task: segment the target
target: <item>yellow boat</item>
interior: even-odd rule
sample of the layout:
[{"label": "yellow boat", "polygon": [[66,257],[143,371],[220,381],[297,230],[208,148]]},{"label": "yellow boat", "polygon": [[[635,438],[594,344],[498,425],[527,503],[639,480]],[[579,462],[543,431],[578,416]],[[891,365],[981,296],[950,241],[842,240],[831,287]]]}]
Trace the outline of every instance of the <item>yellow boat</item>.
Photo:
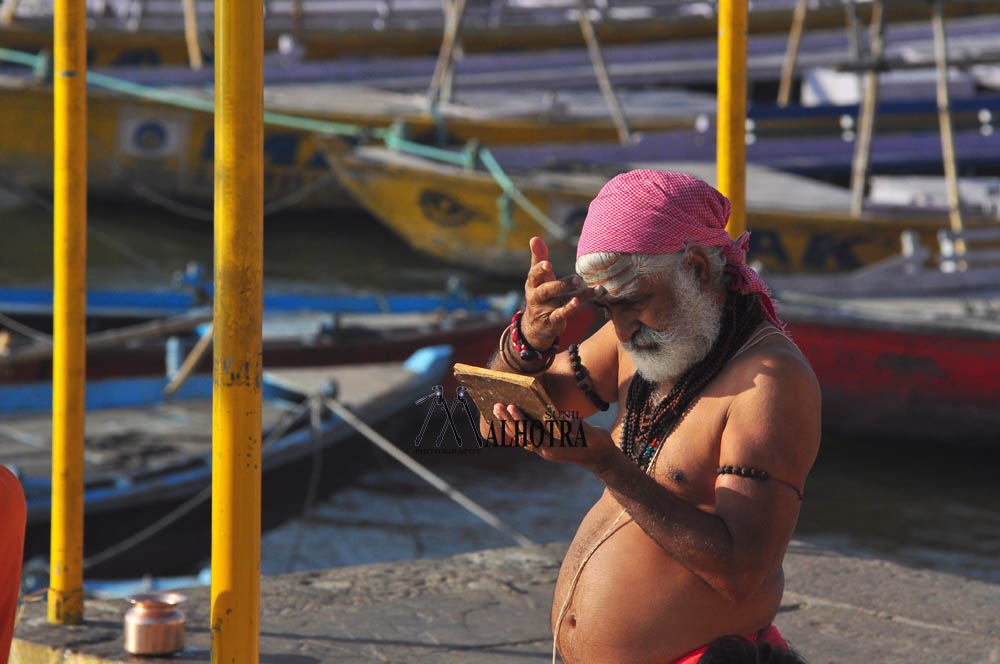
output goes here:
[{"label": "yellow boat", "polygon": [[[442,14],[440,10],[408,12],[394,7],[386,17],[370,9],[367,15],[350,15],[350,9],[337,12],[305,9],[297,24],[290,15],[272,12],[265,18],[265,49],[274,51],[282,34],[293,34],[308,59],[326,59],[354,55],[416,55],[437,53],[442,37]],[[167,65],[188,64],[188,55],[179,0],[169,13],[161,16],[91,17],[92,27],[88,29],[88,53],[91,66],[124,65]],[[470,6],[463,27],[463,49],[470,53],[582,46],[580,28],[570,13],[562,11],[539,16],[546,8],[529,9],[506,6],[498,14],[487,10]],[[677,14],[677,2],[647,2],[615,2],[594,25],[603,44],[609,45],[714,38],[718,32],[715,14]],[[0,46],[35,52],[52,49],[51,18],[16,18],[9,27],[0,27]],[[791,28],[793,1],[784,6],[752,10],[749,17],[749,34],[785,33]],[[844,8],[827,4],[809,10],[808,29],[841,29],[845,24]],[[929,14],[926,5],[916,2],[886,3],[885,11],[888,22],[925,20]],[[959,17],[996,11],[996,0],[952,0],[944,6],[945,17]],[[198,18],[198,37],[204,56],[211,57],[213,42],[213,20],[210,12],[201,12]],[[860,3],[857,10],[861,21],[869,21],[870,4]]]},{"label": "yellow boat", "polygon": [[[189,216],[212,218],[214,123],[209,112],[92,87],[88,92],[89,190],[95,196],[110,198],[139,198],[170,207]],[[373,128],[399,123],[410,138],[432,142],[443,119],[450,138],[463,141],[478,138],[492,145],[543,141],[614,140],[617,132],[603,108],[590,113],[543,115],[523,112],[524,105],[504,104],[499,95],[493,108],[474,108],[444,103],[438,121],[426,112],[426,100],[420,96],[328,84],[279,85],[265,89],[265,109],[292,117]],[[321,133],[322,126],[291,127],[264,123],[265,210],[354,207],[353,201],[338,185],[325,156],[326,150],[345,149],[345,144]],[[49,193],[52,185],[53,103],[51,86],[25,79],[0,76],[0,105],[4,110],[0,131],[0,184]],[[660,114],[635,123],[637,128],[688,127],[694,123],[694,113]],[[158,90],[211,107],[212,91],[193,87]]]},{"label": "yellow boat", "polygon": [[[144,199],[192,217],[211,220],[214,185],[214,127],[212,114],[104,92],[93,92],[88,99],[88,191],[96,197],[120,199]],[[46,193],[52,192],[53,104],[51,88],[31,85],[0,85],[0,105],[4,110],[0,131],[0,186]],[[265,131],[265,198],[267,209],[273,210],[294,205],[326,207],[353,207],[353,203],[336,183],[314,132],[269,126]]]},{"label": "yellow boat", "polygon": [[[510,177],[516,187],[552,224],[544,224],[504,197],[502,187],[488,173],[444,164],[383,148],[365,147],[329,156],[339,180],[362,206],[414,248],[453,263],[493,273],[515,276],[526,272],[528,240],[536,234],[547,239],[557,271],[565,273],[573,270],[575,243],[591,200],[615,171],[598,174],[572,174],[538,171]],[[936,246],[936,232],[949,224],[944,216],[937,219],[918,215],[866,216],[856,219],[849,216],[849,193],[839,188],[760,166],[747,165],[747,225],[752,231],[748,259],[775,273],[816,273],[849,271],[899,253],[901,230],[917,230],[924,245]],[[715,180],[715,164],[690,162],[634,165],[689,173],[713,184]]]}]

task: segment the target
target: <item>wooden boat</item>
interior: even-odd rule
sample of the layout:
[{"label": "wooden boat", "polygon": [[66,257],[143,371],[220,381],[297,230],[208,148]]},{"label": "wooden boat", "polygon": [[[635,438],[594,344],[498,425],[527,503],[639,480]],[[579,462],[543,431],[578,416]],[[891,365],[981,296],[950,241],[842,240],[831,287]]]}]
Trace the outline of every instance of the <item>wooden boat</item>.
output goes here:
[{"label": "wooden boat", "polygon": [[[518,274],[523,270],[522,249],[533,234],[547,238],[558,270],[572,270],[575,254],[575,237],[581,227],[590,201],[618,169],[595,173],[571,173],[535,170],[512,179],[520,191],[554,223],[547,227],[510,201],[510,217],[506,221],[498,208],[498,201],[507,207],[500,188],[489,174],[445,165],[371,146],[333,159],[334,171],[360,204],[416,249],[465,266],[502,274]],[[947,217],[891,212],[854,219],[848,214],[849,194],[845,190],[752,164],[748,166],[747,226],[752,229],[749,259],[774,272],[832,272],[852,270],[898,253],[900,231],[913,228],[928,245],[934,243],[936,230],[947,226]],[[711,183],[715,181],[715,164],[686,162],[652,162],[640,166],[688,172]],[[987,223],[981,220],[969,223],[973,227]]]},{"label": "wooden boat", "polygon": [[823,398],[823,428],[833,435],[874,441],[880,444],[903,441],[907,444],[996,444],[1000,410],[997,399],[1000,389],[1000,300],[965,296],[918,298],[836,298],[786,292],[778,293],[780,314],[788,323],[792,337],[809,360],[819,380]]},{"label": "wooden boat", "polygon": [[[456,63],[453,84],[459,98],[473,91],[538,89],[544,91],[595,90],[597,85],[590,55],[579,40],[573,48],[555,48],[555,43],[542,52],[523,52],[507,49],[500,53],[466,54]],[[611,81],[621,89],[685,86],[701,90],[716,85],[716,36],[709,38],[601,47]],[[377,57],[369,53],[354,57],[304,61],[291,56],[270,58],[263,64],[266,84],[334,82],[425,94],[437,63],[437,56]],[[851,66],[846,57],[850,50],[846,30],[809,31],[802,38],[796,78],[823,98],[822,86],[817,90],[812,71]],[[783,33],[754,37],[748,44],[747,73],[752,100],[759,102],[775,100],[769,88],[780,80],[788,33]],[[1000,55],[994,37],[1000,24],[1000,12],[947,22],[949,43],[953,59],[976,58],[985,62]],[[932,30],[926,12],[922,21],[890,27],[885,56],[889,63],[934,70]],[[211,86],[214,76],[210,65],[198,71],[182,66],[150,68],[118,66],[94,68],[97,72],[153,86]],[[917,72],[883,74],[880,96],[883,101],[914,96],[911,79]],[[990,69],[982,65],[962,76],[988,89],[993,79]],[[952,97],[956,99],[974,94],[974,85],[952,85]],[[901,90],[896,76],[905,77],[909,85]],[[933,97],[932,86],[925,94]]]},{"label": "wooden boat", "polygon": [[[435,143],[440,132],[457,141],[476,139],[491,144],[529,143],[539,141],[616,140],[617,132],[599,95],[587,95],[576,107],[551,106],[541,94],[503,92],[479,97],[479,105],[443,104],[433,117],[428,111],[426,97],[331,84],[287,84],[265,90],[265,110],[294,117],[290,122],[266,122],[263,141],[265,214],[293,207],[335,209],[354,205],[330,172],[327,153],[346,149],[347,143],[309,122],[315,120],[360,128],[386,128],[398,121],[406,126],[403,133],[413,140]],[[189,217],[210,220],[214,177],[214,126],[211,112],[92,88],[88,97],[88,190],[92,196],[107,199],[140,199]],[[51,86],[0,74],[0,102],[6,113],[0,128],[0,187],[51,192],[53,100]],[[651,131],[694,126],[697,116],[712,108],[712,98],[675,92],[656,92],[640,95],[625,110],[636,110],[634,128]],[[160,91],[182,99],[189,99],[211,107],[211,93],[198,86]],[[663,106],[679,108],[665,114]]]},{"label": "wooden boat", "polygon": [[[595,89],[593,66],[586,50],[579,46],[541,52],[507,52],[465,55],[455,66],[454,85],[458,95],[472,90],[540,88],[544,90]],[[717,83],[717,39],[715,35],[704,40],[662,41],[645,44],[601,47],[609,77],[620,88],[666,86],[711,89]],[[286,65],[286,76],[309,77],[318,81],[352,82],[391,90],[425,92],[437,60],[432,56],[387,59],[357,58],[334,61]],[[750,96],[754,101],[773,100],[772,86],[779,82],[787,43],[787,32],[751,38],[748,45],[747,74]],[[953,59],[974,57],[988,62],[999,54],[995,38],[1000,19],[995,7],[991,13],[948,22],[949,46]],[[843,28],[803,34],[795,80],[802,81],[815,68],[835,69],[850,66],[847,32]],[[928,11],[917,23],[891,26],[884,54],[891,63],[922,63],[923,68],[934,70],[933,43]],[[179,68],[166,73],[165,83],[178,84],[197,81],[201,75]],[[968,72],[968,78],[987,88],[995,80],[988,69]],[[266,73],[281,78],[280,66],[274,65]],[[886,85],[885,94],[894,86]]]},{"label": "wooden boat", "polygon": [[[493,351],[499,335],[511,317],[514,301],[506,297],[465,298],[459,295],[358,295],[324,296],[269,294],[264,296],[263,361],[267,368],[351,364],[402,360],[421,347],[436,344],[451,344],[457,361],[484,362]],[[210,310],[197,307],[197,297],[191,293],[167,292],[156,293],[99,291],[88,293],[89,324],[93,332],[88,341],[87,368],[90,379],[158,374],[171,365],[174,369],[193,347],[211,316]],[[25,340],[19,345],[12,343],[0,357],[0,385],[50,380],[51,374],[50,354],[44,344]],[[50,329],[52,292],[42,289],[0,289],[0,312],[12,320],[46,330]],[[193,372],[202,375],[211,371],[211,353],[205,353]]]},{"label": "wooden boat", "polygon": [[[495,352],[497,341],[518,303],[518,295],[469,298],[461,295],[350,295],[332,296],[273,294],[264,295],[263,362],[267,369],[403,361],[419,348],[437,344],[450,345],[455,362],[484,365]],[[91,292],[88,297],[88,309],[94,329],[133,322],[133,326],[113,329],[88,337],[87,372],[91,380],[154,375],[176,371],[180,361],[192,351],[204,329],[194,326],[209,319],[205,308],[184,308],[199,301],[189,293]],[[51,356],[37,346],[11,346],[6,356],[0,353],[0,386],[51,380]],[[19,322],[49,322],[52,297],[48,290],[0,289],[0,312]],[[583,308],[573,317],[564,336],[564,345],[584,339],[598,318],[591,308]],[[212,369],[210,351],[193,367],[193,376],[206,376]],[[161,327],[141,336],[126,334],[137,325]],[[113,343],[91,343],[103,335],[111,334]],[[446,389],[457,387],[450,373],[444,380]],[[137,316],[157,317],[152,322]],[[174,324],[174,333],[165,329]]]},{"label": "wooden boat", "polygon": [[[138,199],[164,206],[185,216],[210,220],[214,161],[214,129],[212,114],[104,92],[93,92],[88,105],[88,186],[91,196],[118,199]],[[47,195],[51,190],[53,137],[53,103],[51,87],[0,79],[0,103],[6,111],[0,130],[0,185],[16,190],[27,189]],[[339,208],[349,203],[339,188],[333,185],[315,134],[307,131],[269,126],[265,131],[265,174],[264,195],[270,210],[277,210],[309,198],[326,207]]]},{"label": "wooden boat", "polygon": [[[296,18],[295,3],[269,3],[265,20],[265,49],[276,50],[282,34],[293,34],[307,59],[322,59],[352,55],[401,55],[437,53],[441,40],[443,20],[440,3],[367,2],[301,4]],[[94,65],[121,64],[142,65],[185,64],[189,61],[180,2],[144,3],[101,4],[102,10],[89,16],[88,45]],[[468,53],[580,46],[582,42],[572,3],[558,2],[524,3],[509,1],[468,3],[463,25],[464,48]],[[601,41],[608,45],[668,40],[679,41],[715,38],[716,17],[710,5],[667,0],[615,1],[590,9]],[[13,25],[0,29],[0,42],[11,48],[35,51],[51,48],[51,3],[35,9],[34,16],[24,7],[13,14]],[[776,2],[756,3],[749,16],[749,32],[754,35],[789,32],[794,0],[780,0]],[[810,30],[843,28],[844,9],[832,2],[810,10],[807,26]],[[212,4],[198,3],[199,44],[203,55],[210,57],[213,47]],[[907,2],[886,4],[886,16],[889,23],[927,19],[927,8]],[[944,5],[947,17],[958,17],[995,11],[995,5],[989,0],[956,0]],[[869,21],[870,6],[858,4],[860,20]]]},{"label": "wooden boat", "polygon": [[[87,573],[99,577],[138,576],[147,573],[189,572],[209,555],[210,532],[211,424],[211,377],[193,377],[169,403],[159,399],[164,380],[145,378],[102,381],[88,384],[85,465],[85,552]],[[326,416],[317,435],[301,423],[310,419],[301,402],[319,392],[332,380],[336,384],[340,400],[389,438],[411,441],[425,412],[413,402],[431,391],[453,363],[450,347],[440,346],[420,350],[404,362],[264,372],[262,479],[263,527],[269,528],[302,511],[313,471],[318,482],[316,497],[320,498],[362,471],[373,459],[367,444],[339,417]],[[16,470],[29,502],[25,557],[47,554],[48,548],[50,500],[50,419],[46,397],[49,385],[0,386],[0,462]],[[126,548],[122,541],[170,515],[178,517]],[[119,553],[101,554],[118,547]]]},{"label": "wooden boat", "polygon": [[[638,162],[659,161],[662,155],[670,155],[673,160],[711,163],[716,159],[715,132],[707,131],[680,131],[644,134],[635,145],[623,146],[593,142],[568,145],[538,145],[496,148],[493,153],[503,166],[511,170],[543,167],[563,169],[605,167]],[[784,131],[774,128],[765,137],[751,132],[746,151],[748,164],[765,166],[788,172],[840,182],[848,182],[855,148],[853,131],[832,135],[797,135],[790,126]],[[875,135],[872,142],[871,171],[877,174],[941,174],[943,170],[940,135],[936,129]],[[955,131],[954,138],[957,166],[963,174],[1000,175],[1000,133],[993,133],[992,125]]]},{"label": "wooden boat", "polygon": [[[435,58],[314,63],[272,63],[266,70],[271,83],[264,98],[268,110],[304,118],[299,125],[267,124],[264,141],[266,213],[292,207],[342,208],[353,204],[330,172],[326,152],[343,150],[345,142],[319,138],[309,119],[372,128],[404,121],[409,138],[425,142],[478,140],[492,146],[571,142],[575,145],[510,150],[501,162],[513,166],[545,160],[623,161],[622,152],[613,144],[618,134],[595,87],[592,68],[584,50],[544,54],[506,54],[462,61],[461,90],[486,84],[488,91],[460,93],[472,104],[443,104],[431,115],[423,94],[412,95],[339,84],[344,81],[409,90],[426,88]],[[213,182],[214,124],[206,111],[94,89],[89,107],[88,127],[91,135],[88,182],[92,195],[109,198],[137,198],[191,217],[209,219]],[[754,142],[749,149],[751,161],[799,172],[842,171],[850,160],[851,144],[838,138],[851,130],[842,124],[856,113],[856,108],[776,109],[764,106],[751,108]],[[48,192],[51,181],[51,88],[22,76],[0,77],[0,102],[9,113],[0,130],[0,185]],[[622,93],[625,112],[641,140],[627,150],[625,160],[659,159],[664,153],[679,159],[702,159],[715,154],[709,131],[714,99],[690,93],[658,92]],[[704,80],[683,78],[698,70],[715,82],[714,41],[611,49],[606,54],[615,83],[700,84]],[[955,116],[962,148],[958,155],[971,167],[996,168],[994,138],[975,133],[992,127],[991,120],[1000,110],[997,98],[955,100]],[[212,72],[168,71],[131,68],[112,72],[129,83],[172,87],[161,92],[210,104]],[[911,131],[932,125],[936,116],[931,104],[883,104],[879,130]],[[846,36],[839,31],[806,36],[803,64],[828,64],[842,60]],[[953,45],[964,39],[975,48],[987,48],[1000,23],[1000,14],[949,25]],[[776,72],[780,64],[784,35],[753,45],[750,71]],[[901,52],[927,43],[928,26],[903,26],[891,46]],[[525,89],[537,84],[545,90],[578,85],[592,90],[551,95]],[[809,145],[806,159],[798,136],[829,136]],[[897,152],[894,164],[911,164],[913,152]],[[917,148],[917,155],[934,154],[923,147],[936,139],[928,133]],[[635,79],[614,67],[637,68]],[[876,156],[876,169],[891,172]]]},{"label": "wooden boat", "polygon": [[[265,316],[299,314],[303,312],[320,313],[330,316],[342,315],[397,314],[461,313],[476,314],[506,310],[505,296],[484,296],[474,297],[458,292],[434,293],[359,293],[325,294],[265,292],[262,297]],[[179,316],[201,310],[210,305],[211,284],[200,282],[200,272],[194,279],[187,281],[185,290],[156,289],[144,290],[89,290],[87,296],[88,331],[97,331],[167,317]],[[51,330],[53,294],[51,289],[0,287],[0,312],[40,330]]]}]

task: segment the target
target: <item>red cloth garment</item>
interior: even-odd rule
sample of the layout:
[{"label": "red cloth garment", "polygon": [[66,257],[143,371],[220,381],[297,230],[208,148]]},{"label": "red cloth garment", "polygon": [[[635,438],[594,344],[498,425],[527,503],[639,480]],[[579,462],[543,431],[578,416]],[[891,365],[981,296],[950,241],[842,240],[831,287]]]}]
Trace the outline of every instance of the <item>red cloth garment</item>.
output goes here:
[{"label": "red cloth garment", "polygon": [[[767,643],[777,650],[788,650],[789,648],[787,643],[773,625],[770,625],[757,632],[744,638],[754,643],[761,642]],[[674,660],[671,664],[696,664],[701,658],[704,653],[710,648],[712,644],[708,644],[682,656],[678,659]]]},{"label": "red cloth garment", "polygon": [[0,464],[0,664],[7,664],[17,610],[26,521],[26,504],[20,481],[4,466]]},{"label": "red cloth garment", "polygon": [[607,252],[634,254],[660,254],[681,252],[691,245],[706,247],[722,247],[726,262],[726,271],[735,277],[730,288],[743,294],[758,293],[767,318],[782,330],[786,328],[778,318],[769,289],[759,274],[744,262],[750,233],[745,232],[734,242],[725,229],[731,213],[731,203],[723,194],[703,181],[686,174],[645,169],[640,169],[618,175],[606,184],[591,203],[581,233],[577,250],[577,258],[590,253]]}]

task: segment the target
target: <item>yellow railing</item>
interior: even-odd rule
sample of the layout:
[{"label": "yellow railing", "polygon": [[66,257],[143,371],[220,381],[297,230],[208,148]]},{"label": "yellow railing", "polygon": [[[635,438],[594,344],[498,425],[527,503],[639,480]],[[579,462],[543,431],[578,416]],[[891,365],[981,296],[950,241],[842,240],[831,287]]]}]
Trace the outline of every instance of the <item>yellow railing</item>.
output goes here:
[{"label": "yellow railing", "polygon": [[217,40],[215,143],[215,270],[213,392],[213,458],[211,590],[212,663],[256,664],[259,656],[259,601],[261,509],[261,358],[263,223],[263,15],[260,5],[242,0],[217,0],[215,35]]},{"label": "yellow railing", "polygon": [[746,114],[746,93],[747,0],[719,0],[718,30],[717,163],[717,188],[732,201],[732,214],[727,228],[732,238],[736,238],[746,230],[746,195],[745,158]]},{"label": "yellow railing", "polygon": [[53,366],[52,423],[52,495],[50,585],[48,596],[48,619],[54,623],[75,624],[83,621],[83,458],[85,403],[86,212],[87,154],[86,40],[84,0],[56,0],[54,23],[54,241]]}]

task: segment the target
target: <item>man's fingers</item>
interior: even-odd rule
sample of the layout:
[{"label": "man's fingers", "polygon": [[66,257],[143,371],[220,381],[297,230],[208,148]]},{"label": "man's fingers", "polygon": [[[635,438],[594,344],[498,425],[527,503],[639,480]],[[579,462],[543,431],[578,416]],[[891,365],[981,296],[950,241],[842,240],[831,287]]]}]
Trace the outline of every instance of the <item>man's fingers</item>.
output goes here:
[{"label": "man's fingers", "polygon": [[547,260],[543,260],[533,265],[529,271],[526,283],[527,288],[535,288],[546,282],[554,280],[554,276],[551,263]]},{"label": "man's fingers", "polygon": [[511,417],[515,420],[523,420],[527,419],[517,406],[512,405],[508,405],[507,410]]},{"label": "man's fingers", "polygon": [[500,403],[495,403],[493,409],[493,414],[502,424],[506,437],[512,440],[516,440],[517,434],[515,423],[517,419],[524,419],[523,414],[514,406],[506,406]]},{"label": "man's fingers", "polygon": [[529,247],[532,255],[531,262],[531,266],[533,267],[540,262],[548,259],[549,255],[547,246],[542,238],[537,236],[531,238],[529,242]]},{"label": "man's fingers", "polygon": [[566,304],[553,310],[549,315],[549,320],[551,324],[560,324],[566,322],[571,315],[578,307],[580,303],[580,297],[573,297]]},{"label": "man's fingers", "polygon": [[530,301],[537,303],[541,303],[561,295],[578,290],[581,283],[580,279],[574,275],[546,282],[534,287],[530,295]]}]

